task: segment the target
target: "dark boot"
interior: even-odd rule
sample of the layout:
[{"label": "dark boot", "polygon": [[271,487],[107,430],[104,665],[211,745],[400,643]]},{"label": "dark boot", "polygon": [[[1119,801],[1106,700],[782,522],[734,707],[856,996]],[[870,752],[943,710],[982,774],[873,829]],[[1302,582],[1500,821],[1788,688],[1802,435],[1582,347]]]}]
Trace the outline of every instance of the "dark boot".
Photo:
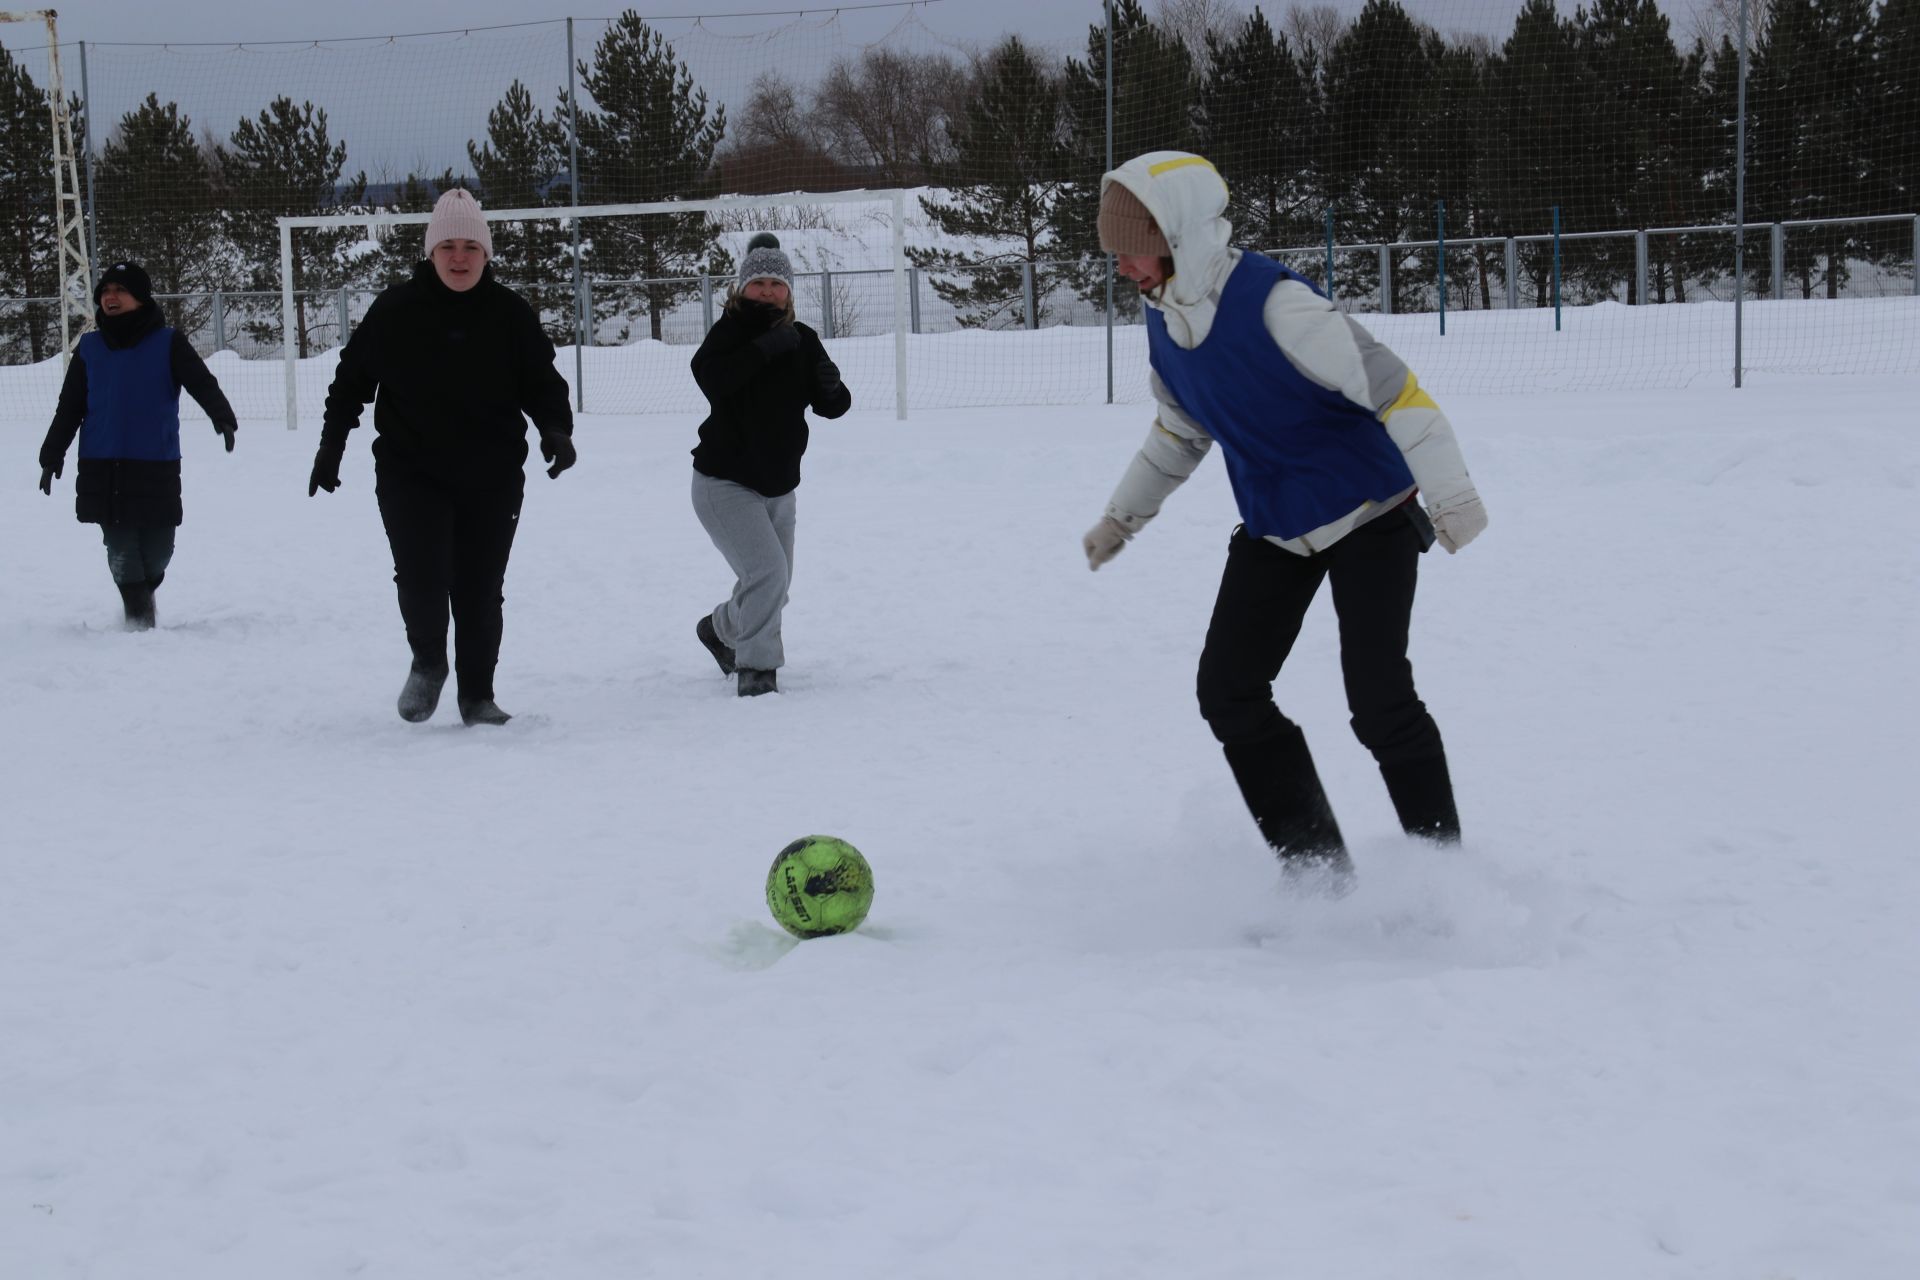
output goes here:
[{"label": "dark boot", "polygon": [[126,622],[130,630],[142,631],[152,629],[157,623],[154,595],[154,583],[116,584],[122,596]]},{"label": "dark boot", "polygon": [[1237,783],[1263,837],[1285,865],[1314,864],[1345,870],[1351,865],[1338,825],[1316,771],[1302,732],[1291,724],[1281,736],[1260,743],[1227,745],[1224,750]]},{"label": "dark boot", "polygon": [[1440,844],[1458,844],[1462,837],[1446,757],[1440,755],[1414,761],[1380,765],[1380,770],[1404,831],[1410,835],[1431,840]]},{"label": "dark boot", "polygon": [[457,702],[463,723],[467,726],[486,725],[497,726],[506,724],[511,718],[510,714],[501,709],[491,697],[471,698],[459,695]]},{"label": "dark boot", "polygon": [[733,674],[736,669],[736,660],[734,650],[719,640],[710,615],[701,617],[696,627],[696,635],[714,658],[723,674]]},{"label": "dark boot", "polygon": [[437,666],[425,665],[416,660],[412,665],[407,679],[399,696],[397,706],[401,718],[412,723],[424,722],[433,715],[449,672],[448,667],[443,663]]},{"label": "dark boot", "polygon": [[737,678],[737,696],[748,697],[777,692],[776,671],[769,669],[739,668]]}]

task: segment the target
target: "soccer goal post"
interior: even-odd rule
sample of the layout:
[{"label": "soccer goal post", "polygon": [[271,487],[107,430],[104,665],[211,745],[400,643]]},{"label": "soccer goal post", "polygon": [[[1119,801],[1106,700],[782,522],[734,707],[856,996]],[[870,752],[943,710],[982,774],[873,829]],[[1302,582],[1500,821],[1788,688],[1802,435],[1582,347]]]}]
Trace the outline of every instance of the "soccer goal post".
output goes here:
[{"label": "soccer goal post", "polygon": [[[753,232],[772,229],[795,266],[795,312],[819,332],[858,402],[890,390],[898,420],[908,414],[907,356],[910,316],[905,190],[882,189],[584,206],[485,210],[495,235],[495,277],[525,292],[512,263],[503,259],[503,223],[532,242],[531,228],[545,226],[564,247],[570,281],[546,288],[547,307],[535,302],[550,333],[572,334],[557,362],[572,385],[577,411],[593,413],[671,411],[703,404],[686,369],[686,341],[698,342],[722,304],[733,277],[706,273],[635,279],[632,270],[598,268],[632,255],[594,251],[594,236],[631,237],[633,224],[614,221],[645,215],[704,216],[714,243],[738,242],[730,257],[736,262]],[[287,428],[297,430],[303,381],[316,391],[331,379],[333,352],[303,361],[304,334],[314,325],[310,313],[325,313],[343,345],[354,312],[376,295],[378,288],[297,289],[295,232],[366,231],[363,245],[381,230],[425,225],[431,213],[375,213],[279,217],[281,317]],[[355,245],[329,249],[331,258],[352,261]]]}]

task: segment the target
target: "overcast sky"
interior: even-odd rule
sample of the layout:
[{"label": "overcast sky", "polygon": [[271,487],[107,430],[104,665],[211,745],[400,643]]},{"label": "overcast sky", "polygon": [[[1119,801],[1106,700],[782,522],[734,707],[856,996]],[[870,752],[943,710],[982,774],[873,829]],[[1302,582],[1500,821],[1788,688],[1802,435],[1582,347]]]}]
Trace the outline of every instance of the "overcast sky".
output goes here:
[{"label": "overcast sky", "polygon": [[[59,12],[64,75],[71,91],[82,81],[71,45],[84,40],[95,147],[103,146],[115,123],[149,93],[178,104],[197,130],[224,141],[241,118],[251,118],[280,94],[326,109],[332,138],[348,143],[347,177],[363,170],[376,182],[451,168],[468,172],[467,142],[485,134],[487,113],[514,79],[528,85],[537,104],[551,112],[569,74],[564,17],[576,17],[576,57],[590,61],[592,46],[621,7],[581,8],[575,0],[270,0],[249,4],[223,0],[81,0]],[[772,70],[802,88],[813,86],[833,63],[875,43],[897,51],[965,56],[1013,32],[1056,56],[1085,53],[1090,27],[1103,20],[1103,0],[919,0],[914,5],[851,3],[839,9],[794,10],[781,0],[663,0],[638,8],[671,42],[711,100],[738,108],[755,76]],[[1504,37],[1523,0],[1402,0],[1413,15],[1445,32],[1478,31]],[[45,29],[38,24],[0,24],[0,42],[15,50],[38,83],[46,84]],[[1278,22],[1295,0],[1270,0],[1263,6]],[[1356,13],[1363,0],[1330,0],[1343,13]],[[1248,12],[1251,0],[1217,0],[1223,8]],[[1690,38],[1689,19],[1674,21],[1676,39]],[[1144,0],[1149,14],[1160,10],[1160,0]]]},{"label": "overcast sky", "polygon": [[[609,18],[632,6],[644,17],[673,17],[797,11],[801,6],[779,0],[665,0],[650,4],[582,4],[571,0],[328,0],[323,4],[277,0],[243,3],[221,0],[80,0],[58,6],[61,41],[118,42],[259,41],[348,37],[432,31],[563,18]],[[989,42],[1003,32],[1015,31],[1035,42],[1053,45],[1084,44],[1088,27],[1101,20],[1102,0],[929,0],[917,6],[922,22],[947,35]],[[871,11],[857,0],[840,9],[843,21],[884,29],[904,17],[905,7]],[[7,46],[45,43],[0,26]],[[764,17],[735,22],[731,29],[765,29],[773,20]],[[833,13],[834,5],[809,10],[816,15]],[[26,6],[16,2],[5,7],[18,11]]]}]

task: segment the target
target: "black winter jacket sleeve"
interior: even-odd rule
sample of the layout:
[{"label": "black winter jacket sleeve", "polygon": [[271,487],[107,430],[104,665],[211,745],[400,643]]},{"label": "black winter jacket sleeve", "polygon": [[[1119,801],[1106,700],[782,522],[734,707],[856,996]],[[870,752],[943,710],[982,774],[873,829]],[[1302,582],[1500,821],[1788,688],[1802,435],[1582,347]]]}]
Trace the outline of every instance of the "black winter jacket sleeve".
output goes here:
[{"label": "black winter jacket sleeve", "polygon": [[170,366],[174,382],[189,394],[207,415],[217,430],[237,429],[237,417],[214,375],[194,349],[185,334],[175,329],[170,354]]},{"label": "black winter jacket sleeve", "polygon": [[60,464],[76,436],[86,416],[88,398],[85,360],[76,353],[69,361],[51,425],[40,449],[39,462],[43,469],[52,469]]}]

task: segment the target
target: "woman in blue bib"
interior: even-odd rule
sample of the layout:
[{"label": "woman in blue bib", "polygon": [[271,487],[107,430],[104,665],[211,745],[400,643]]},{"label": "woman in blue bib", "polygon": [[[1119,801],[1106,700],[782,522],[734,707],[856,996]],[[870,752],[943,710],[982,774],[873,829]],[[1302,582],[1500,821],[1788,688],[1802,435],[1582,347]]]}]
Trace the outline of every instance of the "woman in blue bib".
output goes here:
[{"label": "woman in blue bib", "polygon": [[1455,553],[1485,528],[1486,516],[1447,420],[1404,363],[1297,274],[1273,260],[1229,247],[1226,184],[1204,157],[1153,151],[1103,176],[1098,224],[1101,244],[1145,294],[1156,421],[1083,547],[1094,570],[1115,557],[1218,442],[1240,514],[1199,664],[1198,701],[1260,830],[1290,872],[1321,872],[1343,885],[1352,874],[1349,856],[1300,727],[1278,710],[1271,689],[1323,579],[1330,582],[1340,630],[1342,666],[1353,731],[1374,756],[1406,833],[1440,842],[1458,842],[1460,826],[1441,734],[1415,690],[1406,650],[1419,556],[1435,541]]},{"label": "woman in blue bib", "polygon": [[176,527],[182,522],[179,394],[184,388],[206,413],[230,453],[234,447],[238,421],[217,381],[183,334],[168,326],[146,271],[136,262],[122,261],[103,271],[95,288],[95,329],[81,336],[66,372],[54,417],[40,451],[41,491],[51,495],[53,481],[63,475],[66,451],[78,435],[79,461],[75,484],[77,519],[101,526],[110,572],[121,594],[127,626],[138,631],[156,626],[155,594],[174,555]]}]

